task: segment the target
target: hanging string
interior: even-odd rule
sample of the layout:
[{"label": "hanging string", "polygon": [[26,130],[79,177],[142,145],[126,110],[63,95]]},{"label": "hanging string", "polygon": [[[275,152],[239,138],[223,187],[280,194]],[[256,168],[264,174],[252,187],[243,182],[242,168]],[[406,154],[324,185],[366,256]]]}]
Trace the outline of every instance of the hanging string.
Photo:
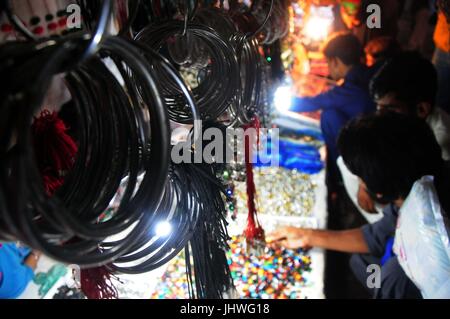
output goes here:
[{"label": "hanging string", "polygon": [[[257,211],[255,203],[256,197],[256,189],[254,181],[253,166],[252,162],[254,141],[252,141],[252,134],[245,134],[245,158],[246,174],[247,178],[246,182],[247,188],[247,201],[248,213],[247,226],[244,232],[244,235],[247,241],[248,247],[256,248],[265,242],[265,236],[264,231],[257,217]],[[260,124],[259,120],[256,116],[250,124],[244,126],[244,130],[248,130],[252,129],[256,131],[257,136],[256,141],[257,148],[259,144]]]},{"label": "hanging string", "polygon": [[[226,255],[226,252],[229,248],[227,242],[229,238],[226,227],[226,203],[223,196],[225,192],[224,188],[216,177],[217,173],[221,168],[216,164],[211,165],[203,164],[199,165],[195,164],[182,165],[187,171],[191,179],[195,181],[194,187],[197,193],[196,199],[200,207],[200,215],[192,237],[185,251],[186,253],[187,277],[189,285],[190,298],[213,299],[223,298],[223,294],[233,287],[233,282]],[[194,177],[196,176],[200,177],[200,179]]]}]

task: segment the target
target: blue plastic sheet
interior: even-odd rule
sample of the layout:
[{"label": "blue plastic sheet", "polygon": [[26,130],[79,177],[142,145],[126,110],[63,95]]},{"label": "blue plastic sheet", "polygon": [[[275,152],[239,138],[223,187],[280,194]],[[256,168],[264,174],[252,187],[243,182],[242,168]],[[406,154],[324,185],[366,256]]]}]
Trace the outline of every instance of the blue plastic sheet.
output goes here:
[{"label": "blue plastic sheet", "polygon": [[321,160],[319,150],[314,146],[309,144],[296,142],[281,138],[279,142],[279,149],[278,154],[272,154],[273,146],[270,138],[267,143],[267,149],[260,151],[254,159],[254,167],[268,167],[275,166],[274,163],[278,163],[279,166],[290,170],[297,170],[303,173],[310,174],[317,174],[325,167]]}]

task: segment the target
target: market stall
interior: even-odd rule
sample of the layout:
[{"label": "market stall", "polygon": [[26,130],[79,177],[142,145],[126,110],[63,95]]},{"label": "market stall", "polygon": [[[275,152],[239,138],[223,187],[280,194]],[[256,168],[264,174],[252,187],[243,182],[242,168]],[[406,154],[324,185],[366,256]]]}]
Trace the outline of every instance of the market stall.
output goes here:
[{"label": "market stall", "polygon": [[[15,197],[10,198],[3,211],[7,238],[20,238],[45,255],[37,266],[35,278],[21,298],[54,298],[81,289],[87,298],[230,298],[324,298],[324,252],[318,249],[302,250],[270,249],[264,237],[282,226],[325,228],[327,217],[324,154],[318,113],[290,114],[277,109],[277,91],[288,84],[296,95],[313,95],[324,91],[334,84],[325,78],[324,60],[317,51],[331,29],[331,5],[269,0],[252,3],[205,3],[198,7],[142,7],[149,17],[138,17],[138,6],[112,6],[111,1],[101,1],[102,7],[83,2],[87,31],[100,33],[104,40],[97,42],[80,32],[79,43],[87,43],[87,49],[71,38],[48,43],[48,47],[35,46],[37,35],[29,35],[22,25],[15,26],[29,41],[23,51],[38,62],[32,74],[46,86],[29,89],[18,77],[5,92],[5,97],[22,91],[29,94],[33,106],[20,121],[18,145],[27,148],[31,143],[36,150],[36,159],[32,152],[13,154],[24,166],[10,168],[20,178],[19,185],[29,197],[20,200],[28,203],[27,209],[14,203]],[[270,164],[251,160],[253,145],[243,144],[244,163],[177,163],[173,156],[174,140],[193,142],[188,148],[195,154],[198,135],[203,129],[199,120],[216,129],[237,128],[277,130],[279,139],[268,140],[263,148],[278,158]],[[57,77],[66,81],[65,108],[75,108],[77,114],[63,115],[67,125],[56,113],[41,109],[42,98],[50,88],[46,84]],[[11,50],[3,53],[13,61],[4,68],[13,75],[27,67],[16,53],[16,43],[11,43]],[[105,21],[112,13],[114,24],[110,31],[104,23],[96,25],[97,15]],[[68,65],[65,58],[75,53],[80,60]],[[46,144],[50,134],[57,134],[55,147]],[[19,108],[23,106],[21,100],[5,99]],[[186,129],[188,133],[177,136],[171,131]],[[22,220],[11,218],[13,212],[24,215]],[[32,128],[27,128],[27,118],[34,119]],[[9,16],[15,17],[14,8],[8,8]],[[6,174],[4,185],[10,184],[10,176]],[[80,268],[74,275],[73,264]]]}]

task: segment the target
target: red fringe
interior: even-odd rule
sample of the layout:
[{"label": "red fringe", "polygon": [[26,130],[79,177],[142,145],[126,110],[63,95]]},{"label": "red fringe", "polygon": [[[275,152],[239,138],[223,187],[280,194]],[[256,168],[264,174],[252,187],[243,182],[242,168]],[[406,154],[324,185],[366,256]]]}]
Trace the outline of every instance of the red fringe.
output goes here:
[{"label": "red fringe", "polygon": [[77,146],[74,140],[66,133],[67,128],[63,121],[58,117],[57,113],[46,110],[41,112],[39,117],[35,118],[32,127],[34,148],[37,160],[42,171],[50,169],[59,175],[72,168],[77,151]]},{"label": "red fringe", "polygon": [[113,278],[118,280],[109,270],[105,265],[101,267],[86,269],[81,270],[80,281],[81,279],[81,289],[85,295],[89,299],[118,299],[118,290],[114,285],[111,279]]},{"label": "red fringe", "polygon": [[[39,168],[40,168],[46,193],[51,198],[57,189],[63,185],[65,172],[72,168],[78,148],[74,140],[66,133],[67,128],[64,122],[58,117],[57,113],[43,110],[38,118],[35,117],[32,127],[33,139],[33,144]],[[90,299],[109,299],[118,298],[118,292],[111,280],[114,276],[107,267],[98,267],[96,268],[81,270],[81,289],[86,296]]]},{"label": "red fringe", "polygon": [[[247,195],[248,217],[246,230],[244,231],[244,235],[250,244],[254,244],[255,240],[263,242],[265,241],[265,234],[263,229],[258,219],[257,214],[257,210],[255,204],[256,190],[254,180],[252,158],[252,146],[254,146],[250,144],[250,137],[247,135],[245,138],[245,156],[246,168],[247,182],[246,180],[247,188]],[[252,122],[244,127],[245,130],[252,128],[255,128],[257,132],[257,144],[259,144],[259,133],[260,123],[258,118],[254,118]]]},{"label": "red fringe", "polygon": [[57,189],[61,187],[64,181],[64,179],[60,177],[55,177],[54,174],[48,173],[50,174],[47,174],[43,175],[43,179],[44,187],[46,192],[49,197],[53,196]]}]

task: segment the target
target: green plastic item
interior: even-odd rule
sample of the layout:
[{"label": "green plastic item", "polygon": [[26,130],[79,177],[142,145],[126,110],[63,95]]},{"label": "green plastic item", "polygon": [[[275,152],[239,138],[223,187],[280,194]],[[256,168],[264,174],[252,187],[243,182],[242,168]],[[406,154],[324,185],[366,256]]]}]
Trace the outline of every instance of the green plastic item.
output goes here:
[{"label": "green plastic item", "polygon": [[55,285],[58,280],[67,274],[67,269],[64,265],[58,264],[50,268],[50,270],[46,273],[41,272],[36,274],[33,280],[35,284],[41,286],[39,289],[39,296],[43,297],[47,294],[50,289]]}]

